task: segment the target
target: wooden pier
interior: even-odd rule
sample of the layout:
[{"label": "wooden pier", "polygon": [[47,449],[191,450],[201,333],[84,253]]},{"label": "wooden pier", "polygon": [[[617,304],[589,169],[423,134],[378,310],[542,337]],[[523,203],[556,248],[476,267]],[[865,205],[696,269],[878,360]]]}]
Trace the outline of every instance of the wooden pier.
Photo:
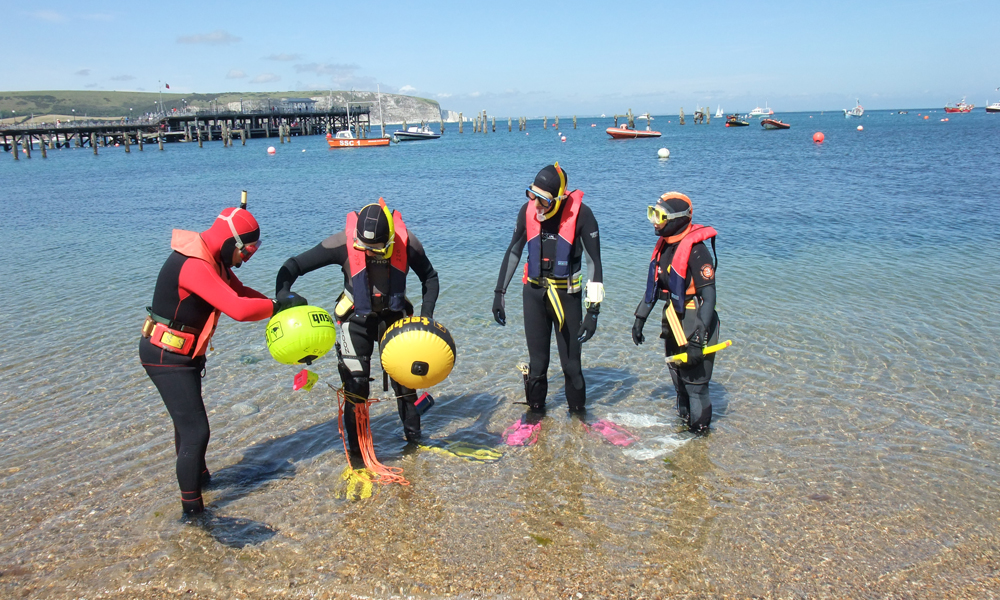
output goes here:
[{"label": "wooden pier", "polygon": [[238,137],[244,146],[246,139],[280,137],[281,143],[290,142],[292,136],[324,134],[350,129],[360,137],[370,131],[370,106],[352,103],[350,107],[336,107],[329,110],[294,111],[278,110],[251,112],[176,113],[149,120],[135,121],[73,121],[54,125],[0,127],[0,144],[5,152],[12,152],[18,160],[17,146],[20,146],[28,159],[33,146],[37,145],[45,158],[47,149],[90,146],[96,154],[99,147],[120,144],[129,151],[132,144],[138,145],[141,152],[145,143],[156,142],[162,151],[164,142],[198,142],[201,148],[203,141],[222,140],[228,147]]}]

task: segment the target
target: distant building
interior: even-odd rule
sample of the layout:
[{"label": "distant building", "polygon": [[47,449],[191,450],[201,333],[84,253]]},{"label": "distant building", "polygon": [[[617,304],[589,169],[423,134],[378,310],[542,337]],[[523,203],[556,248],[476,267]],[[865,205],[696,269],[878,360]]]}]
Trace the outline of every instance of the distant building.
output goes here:
[{"label": "distant building", "polygon": [[279,106],[282,110],[299,111],[314,111],[317,101],[310,98],[281,98]]}]

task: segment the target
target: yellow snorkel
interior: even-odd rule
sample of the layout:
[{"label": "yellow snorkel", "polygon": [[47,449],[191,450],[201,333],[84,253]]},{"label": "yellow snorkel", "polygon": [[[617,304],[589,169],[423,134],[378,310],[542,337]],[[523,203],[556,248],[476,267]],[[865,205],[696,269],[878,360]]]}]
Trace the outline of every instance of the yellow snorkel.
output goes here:
[{"label": "yellow snorkel", "polygon": [[388,241],[386,243],[386,251],[383,258],[388,259],[391,257],[394,244],[394,221],[392,213],[388,208],[386,203],[383,197],[380,197],[378,202],[387,218],[388,221],[389,233]]},{"label": "yellow snorkel", "polygon": [[551,218],[561,207],[561,203],[565,197],[566,183],[567,185],[566,175],[560,167],[558,162],[554,162],[554,166],[560,178],[560,186],[557,194],[553,200],[550,209],[543,214],[544,220]]}]

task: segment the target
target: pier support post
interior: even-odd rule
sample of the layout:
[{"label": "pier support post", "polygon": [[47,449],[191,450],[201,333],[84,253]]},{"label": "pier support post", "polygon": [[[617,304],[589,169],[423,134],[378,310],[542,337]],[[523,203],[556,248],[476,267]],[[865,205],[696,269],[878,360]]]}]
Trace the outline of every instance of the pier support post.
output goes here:
[{"label": "pier support post", "polygon": [[31,135],[29,134],[22,137],[22,145],[26,152],[26,157],[30,159],[31,158],[32,142]]},{"label": "pier support post", "polygon": [[75,141],[75,147],[78,148],[82,148],[82,136],[79,132],[76,134]]},{"label": "pier support post", "polygon": [[143,150],[143,141],[144,143],[143,136],[144,138],[143,133],[141,130],[136,130],[136,137],[139,150],[141,153]]},{"label": "pier support post", "polygon": [[279,123],[278,128],[279,142],[280,144],[284,144],[284,125]]},{"label": "pier support post", "polygon": [[130,137],[127,131],[123,133],[123,138],[125,150],[126,153],[130,153]]},{"label": "pier support post", "polygon": [[495,115],[492,119],[492,131],[495,132],[496,130],[496,119]]},{"label": "pier support post", "polygon": [[246,129],[241,129],[240,132],[241,141],[241,145],[244,146],[246,145]]},{"label": "pier support post", "polygon": [[39,144],[42,156],[43,159],[48,157],[47,156],[46,143],[43,134],[39,134]]},{"label": "pier support post", "polygon": [[12,136],[12,153],[15,161],[19,160],[18,142],[16,136]]},{"label": "pier support post", "polygon": [[90,136],[90,142],[94,156],[98,155],[98,145],[97,136],[96,132],[92,132]]},{"label": "pier support post", "polygon": [[459,112],[459,134],[463,133],[463,126],[464,122],[463,113]]},{"label": "pier support post", "polygon": [[508,119],[508,131],[511,132],[512,132],[512,119],[510,116]]},{"label": "pier support post", "polygon": [[558,114],[554,119],[554,128],[558,130],[559,128],[559,119]]},{"label": "pier support post", "polygon": [[442,135],[445,133],[445,123],[443,119],[443,117],[441,117],[440,122],[440,131]]},{"label": "pier support post", "polygon": [[197,140],[199,148],[203,148],[203,145],[200,126],[197,120],[195,120],[194,125],[195,133],[197,137]]},{"label": "pier support post", "polygon": [[685,115],[683,109],[683,107],[681,107],[679,113],[679,124],[681,125],[685,125]]},{"label": "pier support post", "polygon": [[160,151],[164,150],[163,134],[162,131],[158,131],[157,135],[158,147]]},{"label": "pier support post", "polygon": [[543,129],[547,129],[547,116],[543,116]]},{"label": "pier support post", "polygon": [[577,119],[576,115],[574,115],[572,120],[573,122],[573,129],[577,129]]}]

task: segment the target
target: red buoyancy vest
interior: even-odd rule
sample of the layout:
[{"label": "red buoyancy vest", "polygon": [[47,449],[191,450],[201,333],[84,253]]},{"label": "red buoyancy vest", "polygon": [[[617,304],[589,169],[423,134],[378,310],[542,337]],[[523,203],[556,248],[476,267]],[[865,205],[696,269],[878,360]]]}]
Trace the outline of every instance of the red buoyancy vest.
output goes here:
[{"label": "red buoyancy vest", "polygon": [[[213,270],[217,273],[220,278],[228,284],[229,280],[226,269],[210,251],[200,235],[195,232],[176,229],[172,231],[171,249],[189,258],[202,260],[213,266]],[[204,355],[218,324],[221,311],[217,308],[212,311],[198,336],[193,352],[192,357]]]},{"label": "red buoyancy vest", "polygon": [[[408,267],[407,251],[408,247],[408,233],[400,212],[392,210],[395,239],[390,259],[389,298],[389,310],[404,312],[406,307],[405,298],[405,290]],[[368,278],[365,252],[355,248],[353,242],[356,230],[358,212],[349,212],[346,219],[345,232],[353,292],[355,314],[364,316],[372,313],[371,291]]]},{"label": "red buoyancy vest", "polygon": [[[552,278],[566,279],[570,278],[572,252],[575,239],[576,225],[584,192],[580,190],[576,190],[568,194],[559,216],[560,221],[555,260],[555,265],[552,271]],[[541,222],[537,217],[537,212],[529,205],[525,218],[528,254],[524,269],[523,282],[527,283],[529,279],[538,279],[541,275],[542,257]]]},{"label": "red buoyancy vest", "polygon": [[[685,285],[691,251],[694,245],[717,236],[716,230],[709,226],[692,224],[689,230],[679,242],[671,261],[668,274],[668,288],[659,290],[668,293],[678,315],[684,314],[688,295],[693,295],[695,291],[693,280],[689,285]],[[660,237],[653,251],[648,273],[647,285],[644,301],[649,304],[656,300],[657,285],[661,271],[659,264],[662,253],[669,245],[666,238]]]}]

